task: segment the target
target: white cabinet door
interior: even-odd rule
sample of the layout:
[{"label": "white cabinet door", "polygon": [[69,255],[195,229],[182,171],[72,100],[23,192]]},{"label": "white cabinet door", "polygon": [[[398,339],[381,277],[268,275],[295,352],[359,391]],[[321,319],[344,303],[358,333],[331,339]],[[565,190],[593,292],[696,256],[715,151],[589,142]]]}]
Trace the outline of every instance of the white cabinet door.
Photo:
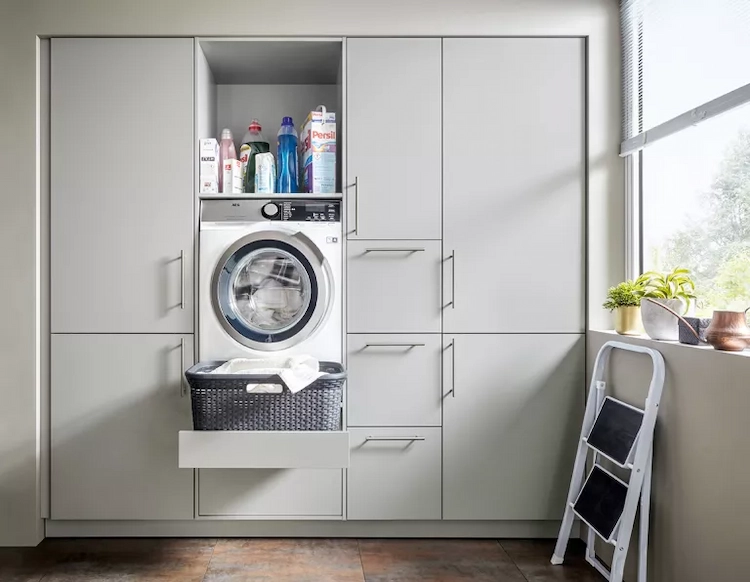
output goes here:
[{"label": "white cabinet door", "polygon": [[441,239],[441,38],[349,38],[347,42],[347,166],[348,226],[349,236],[367,239]]},{"label": "white cabinet door", "polygon": [[351,464],[348,470],[348,508],[347,519],[352,520],[440,520],[441,514],[441,428],[414,427],[410,428],[363,428],[351,430]]},{"label": "white cabinet door", "polygon": [[478,334],[445,336],[446,345],[454,344],[446,352],[444,369],[445,389],[443,428],[443,519],[460,520],[558,520],[563,514],[584,409],[585,383],[585,340],[583,335],[565,334],[546,335],[518,334],[503,335]]},{"label": "white cabinet door", "polygon": [[584,331],[585,107],[585,59],[583,38],[538,38],[474,39],[444,39],[444,251],[446,259],[444,285],[445,303],[454,302],[444,310],[444,331],[452,333],[578,333]]},{"label": "white cabinet door", "polygon": [[193,362],[193,339],[191,335],[99,335],[52,335],[51,352],[51,519],[97,520],[193,519],[193,470],[178,468],[178,432],[192,428],[189,394],[183,380],[183,370]]},{"label": "white cabinet door", "polygon": [[51,328],[53,333],[193,333],[193,176],[194,166],[193,109],[193,40],[145,38],[64,38],[51,40]]}]

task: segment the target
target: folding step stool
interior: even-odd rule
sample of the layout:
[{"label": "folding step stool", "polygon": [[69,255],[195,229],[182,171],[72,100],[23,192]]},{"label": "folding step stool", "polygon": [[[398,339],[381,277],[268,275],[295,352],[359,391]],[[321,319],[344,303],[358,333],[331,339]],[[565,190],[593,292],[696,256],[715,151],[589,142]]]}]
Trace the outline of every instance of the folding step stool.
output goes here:
[{"label": "folding step stool", "polygon": [[[596,359],[564,516],[551,563],[557,565],[562,564],[575,516],[579,517],[588,527],[586,546],[586,560],[609,581],[622,582],[625,563],[637,509],[640,501],[640,512],[638,582],[647,582],[647,555],[653,451],[653,436],[665,375],[664,357],[657,350],[610,340],[601,347]],[[611,354],[614,348],[649,355],[653,363],[653,373],[643,411],[606,395],[605,371]],[[594,548],[595,534],[615,547],[611,571],[596,557]],[[630,480],[626,484],[598,464],[601,456],[620,467],[630,471]],[[589,450],[593,450],[593,467],[584,483],[584,473]]]}]

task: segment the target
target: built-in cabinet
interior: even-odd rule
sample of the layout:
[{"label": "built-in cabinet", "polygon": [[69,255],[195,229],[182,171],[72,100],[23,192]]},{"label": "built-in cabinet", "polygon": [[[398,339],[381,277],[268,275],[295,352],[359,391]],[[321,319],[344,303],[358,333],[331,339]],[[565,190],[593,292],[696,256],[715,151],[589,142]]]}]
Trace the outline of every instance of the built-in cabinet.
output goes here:
[{"label": "built-in cabinet", "polygon": [[102,38],[56,38],[51,40],[51,333],[193,333],[193,283],[194,200],[193,195],[193,39]]},{"label": "built-in cabinet", "polygon": [[97,38],[68,38],[51,40],[51,245],[50,249],[51,347],[51,434],[50,509],[53,520],[146,520],[193,519],[194,471],[177,467],[178,431],[191,428],[190,400],[182,373],[193,363],[194,289],[193,102],[193,39]]},{"label": "built-in cabinet", "polygon": [[[349,422],[353,427],[351,465],[348,471],[348,519],[437,519],[412,496],[415,479],[405,460],[409,451],[421,469],[420,485],[430,508],[430,488],[422,476],[435,474],[427,449],[419,425],[435,423],[442,442],[431,451],[441,455],[442,519],[459,520],[555,520],[561,513],[583,408],[584,378],[585,60],[582,38],[446,38],[439,43],[434,39],[358,39],[348,41],[348,58],[350,223],[348,297]],[[403,125],[405,164],[393,164],[392,149],[361,148],[355,128],[382,121],[369,113],[378,101],[390,118],[394,109],[430,126],[413,132]],[[364,174],[358,155],[366,155],[369,168],[386,169],[375,176]],[[440,81],[440,90],[425,96],[432,72]],[[366,98],[356,85],[375,76]],[[416,153],[408,136],[422,135]],[[436,360],[442,365],[441,378],[432,373]],[[440,115],[431,119],[438,92]],[[356,106],[368,98],[374,103],[366,110]],[[432,148],[439,127],[441,149]],[[430,238],[442,239],[437,253],[431,243]],[[385,194],[371,183],[389,185]],[[409,68],[421,61],[420,73]],[[404,484],[392,489],[384,481]],[[439,59],[441,72],[430,68]],[[376,464],[385,478],[378,481]]]},{"label": "built-in cabinet", "polygon": [[[374,520],[555,520],[561,515],[584,398],[585,41],[573,38],[357,38],[338,41],[195,39],[53,39],[51,91],[52,518],[65,520],[278,518]],[[178,431],[191,429],[189,400],[181,376],[193,360],[195,203],[194,140],[227,125],[240,132],[252,100],[269,123],[290,107],[299,116],[320,100],[341,106],[342,183],[347,214],[346,362],[348,369],[345,430],[332,437],[330,454],[305,456],[304,463],[278,467],[263,452],[243,455],[257,464],[214,464],[210,439],[181,436],[194,447],[178,456]],[[279,41],[309,60],[285,61]],[[289,435],[284,454],[294,458],[296,433]],[[273,435],[257,433],[253,442],[274,443]],[[323,467],[304,464],[318,456],[327,458]],[[258,63],[274,74],[257,76]]]},{"label": "built-in cabinet", "polygon": [[190,402],[182,371],[193,363],[193,336],[172,334],[54,334],[51,343],[51,372],[52,381],[51,406],[51,518],[70,520],[92,519],[109,520],[188,519],[193,518],[193,470],[177,468],[178,431],[191,429]]}]

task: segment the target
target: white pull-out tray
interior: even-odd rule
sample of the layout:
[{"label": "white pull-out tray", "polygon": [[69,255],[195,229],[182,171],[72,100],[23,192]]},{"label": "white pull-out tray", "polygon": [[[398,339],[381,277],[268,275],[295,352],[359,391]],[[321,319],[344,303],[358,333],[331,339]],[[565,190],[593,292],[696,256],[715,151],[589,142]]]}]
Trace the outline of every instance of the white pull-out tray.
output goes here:
[{"label": "white pull-out tray", "polygon": [[345,468],[349,467],[349,432],[342,431],[179,431],[179,468],[217,469],[244,468],[263,468],[267,469],[288,468],[306,468],[310,469]]}]

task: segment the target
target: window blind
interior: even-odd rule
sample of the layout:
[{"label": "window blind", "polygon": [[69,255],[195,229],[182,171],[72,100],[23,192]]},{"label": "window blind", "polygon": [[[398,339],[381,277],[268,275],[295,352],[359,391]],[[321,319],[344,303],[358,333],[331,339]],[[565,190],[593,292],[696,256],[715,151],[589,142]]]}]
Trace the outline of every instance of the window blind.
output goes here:
[{"label": "window blind", "polygon": [[714,116],[750,100],[750,0],[621,0],[621,13],[623,69],[623,141],[621,153],[626,155],[675,132]]}]

